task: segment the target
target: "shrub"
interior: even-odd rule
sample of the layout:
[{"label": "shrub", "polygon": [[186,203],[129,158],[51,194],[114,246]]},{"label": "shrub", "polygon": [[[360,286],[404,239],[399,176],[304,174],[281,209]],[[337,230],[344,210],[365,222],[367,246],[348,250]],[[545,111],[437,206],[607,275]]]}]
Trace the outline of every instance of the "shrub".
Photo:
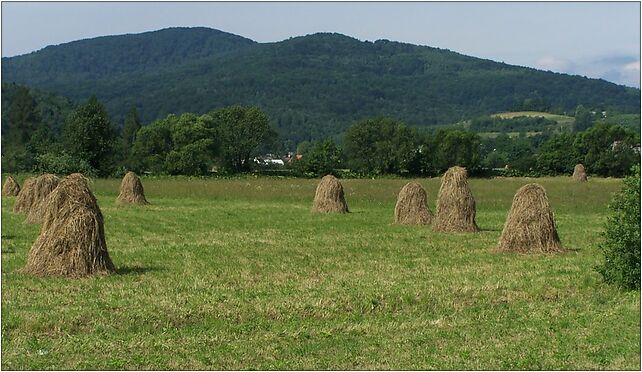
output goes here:
[{"label": "shrub", "polygon": [[37,156],[36,161],[37,162],[36,167],[39,172],[65,175],[73,173],[81,173],[87,176],[95,176],[97,172],[93,167],[91,167],[87,161],[83,159],[78,159],[73,156],[63,152],[59,154],[48,152],[41,155]]},{"label": "shrub", "polygon": [[600,248],[603,252],[606,261],[597,269],[606,282],[628,290],[640,289],[640,166],[633,166],[633,175],[625,178],[622,190],[616,194],[609,206],[611,213],[606,223],[605,240],[600,244]]}]

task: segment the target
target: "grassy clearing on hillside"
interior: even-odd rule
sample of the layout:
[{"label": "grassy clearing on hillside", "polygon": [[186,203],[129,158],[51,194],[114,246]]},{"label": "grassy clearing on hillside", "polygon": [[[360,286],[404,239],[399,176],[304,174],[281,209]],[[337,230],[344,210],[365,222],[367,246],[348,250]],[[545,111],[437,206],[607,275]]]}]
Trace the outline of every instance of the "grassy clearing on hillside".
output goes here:
[{"label": "grassy clearing on hillside", "polygon": [[[594,178],[582,185],[567,178],[537,178],[547,190],[563,245],[574,250],[560,255],[493,254],[515,191],[533,178],[472,179],[470,185],[477,202],[477,222],[483,231],[476,234],[439,234],[425,227],[392,225],[396,194],[408,180],[342,180],[351,212],[345,215],[315,215],[310,213],[317,180],[249,178],[227,180],[143,179],[149,207],[131,207],[115,205],[120,179],[95,180],[91,186],[104,213],[108,248],[119,275],[78,280],[35,278],[19,272],[40,226],[23,225],[24,216],[9,212],[15,198],[2,198],[2,369],[640,369],[640,293],[625,293],[603,284],[593,268],[602,259],[596,247],[612,193],[620,188],[620,180]],[[439,179],[417,179],[427,190],[430,208],[434,212]]]},{"label": "grassy clearing on hillside", "polygon": [[521,111],[517,112],[508,112],[498,113],[490,116],[494,117],[498,117],[504,119],[510,119],[518,117],[541,117],[552,120],[556,121],[559,123],[572,123],[574,120],[574,118],[570,116],[548,113],[546,112],[530,111]]}]

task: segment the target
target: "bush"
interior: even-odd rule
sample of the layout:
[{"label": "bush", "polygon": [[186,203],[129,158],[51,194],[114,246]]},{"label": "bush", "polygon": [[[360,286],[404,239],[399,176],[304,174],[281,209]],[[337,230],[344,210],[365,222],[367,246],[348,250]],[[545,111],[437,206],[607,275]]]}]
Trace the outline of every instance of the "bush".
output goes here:
[{"label": "bush", "polygon": [[39,155],[36,159],[36,167],[39,172],[66,175],[77,172],[84,174],[86,176],[94,177],[97,173],[96,169],[90,166],[86,160],[82,159],[78,159],[73,156],[63,152],[59,154],[49,152]]},{"label": "bush", "polygon": [[598,267],[598,271],[603,277],[606,282],[628,290],[640,289],[640,166],[636,164],[633,168],[633,175],[625,178],[622,190],[616,194],[609,206],[611,213],[606,224],[605,241],[599,245],[605,257],[604,264]]}]

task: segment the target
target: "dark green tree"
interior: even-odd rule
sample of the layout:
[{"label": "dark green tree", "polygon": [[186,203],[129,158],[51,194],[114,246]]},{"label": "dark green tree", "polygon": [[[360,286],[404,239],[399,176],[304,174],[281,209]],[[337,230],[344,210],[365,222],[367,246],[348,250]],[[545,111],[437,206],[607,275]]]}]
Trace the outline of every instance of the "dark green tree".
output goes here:
[{"label": "dark green tree", "polygon": [[172,149],[172,131],[173,123],[178,120],[176,115],[170,114],[164,119],[158,120],[140,129],[137,134],[132,146],[131,167],[137,172],[149,171],[157,174],[165,172],[166,159],[167,155]]},{"label": "dark green tree", "polygon": [[136,107],[132,105],[126,116],[124,124],[122,131],[122,155],[124,160],[126,164],[129,164],[129,160],[131,153],[131,149],[133,144],[136,137],[136,133],[140,130],[141,124],[138,113]]},{"label": "dark green tree", "polygon": [[583,155],[583,163],[588,172],[602,176],[621,177],[627,175],[632,166],[640,161],[639,156],[635,149],[640,140],[638,134],[631,130],[618,125],[599,123],[577,136],[575,141],[574,146],[579,154]]},{"label": "dark green tree", "polygon": [[132,145],[132,168],[138,172],[149,171],[160,174],[202,175],[207,173],[217,154],[218,144],[216,137],[216,131],[211,116],[207,115],[198,116],[191,113],[185,113],[180,116],[170,115],[166,117],[140,129]]},{"label": "dark green tree", "polygon": [[71,156],[79,160],[84,160],[102,176],[107,175],[113,169],[114,165],[112,161],[114,148],[116,137],[116,132],[112,126],[103,105],[99,102],[95,96],[91,96],[86,103],[80,106],[69,115],[66,120],[62,135],[62,141],[65,151]]},{"label": "dark green tree", "polygon": [[575,112],[575,116],[574,131],[583,131],[589,128],[593,125],[594,118],[590,111],[582,105],[578,105]]},{"label": "dark green tree", "polygon": [[6,134],[10,144],[16,146],[21,146],[28,143],[33,133],[38,127],[40,123],[40,119],[36,109],[36,102],[30,93],[28,88],[22,86],[18,86],[8,111],[8,132]]},{"label": "dark green tree", "polygon": [[576,164],[581,162],[581,157],[574,145],[576,137],[573,133],[562,133],[552,137],[539,148],[537,158],[537,167],[538,171],[544,174],[551,175],[563,174],[570,175]]},{"label": "dark green tree", "polygon": [[458,165],[467,168],[468,172],[474,172],[479,166],[481,160],[479,156],[480,138],[477,134],[472,132],[454,129],[441,129],[436,132],[430,140],[432,142],[434,167],[440,171],[444,171],[453,166]]},{"label": "dark green tree", "polygon": [[316,176],[330,174],[334,173],[335,169],[339,168],[341,164],[342,151],[341,150],[332,139],[326,139],[322,141],[316,141],[309,145],[307,149],[301,153],[303,157],[301,160],[295,160],[295,168],[301,172],[314,174]]},{"label": "dark green tree", "polygon": [[351,167],[358,171],[375,174],[390,174],[408,171],[409,165],[418,146],[417,135],[414,129],[408,127],[403,123],[394,119],[382,117],[362,120],[353,124],[345,134],[345,151]]},{"label": "dark green tree", "polygon": [[260,145],[273,138],[274,133],[271,129],[267,115],[257,107],[251,107],[236,105],[217,110],[211,113],[217,132],[220,145],[220,155],[223,167],[229,171],[235,172],[244,171],[250,171],[252,163],[251,159],[259,145]]}]

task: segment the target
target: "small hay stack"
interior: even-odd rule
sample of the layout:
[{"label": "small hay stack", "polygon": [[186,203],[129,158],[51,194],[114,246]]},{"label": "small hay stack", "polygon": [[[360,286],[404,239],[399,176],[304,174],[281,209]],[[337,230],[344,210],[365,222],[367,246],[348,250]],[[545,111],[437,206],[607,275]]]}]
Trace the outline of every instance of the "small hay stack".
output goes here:
[{"label": "small hay stack", "polygon": [[349,212],[347,204],[344,195],[343,187],[336,177],[330,175],[326,175],[321,180],[317,187],[315,194],[314,202],[312,212],[329,213],[345,213]]},{"label": "small hay stack", "polygon": [[535,253],[554,253],[563,251],[545,189],[541,185],[533,183],[525,185],[518,190],[514,197],[512,205],[503,229],[497,250],[504,252]]},{"label": "small hay stack", "polygon": [[436,208],[436,216],[433,223],[433,230],[441,232],[477,232],[480,230],[476,223],[475,218],[476,212],[475,201],[467,181],[467,173],[464,167],[454,166],[447,170],[443,177],[438,196]]},{"label": "small hay stack", "polygon": [[585,168],[582,164],[578,164],[574,167],[574,171],[572,177],[575,181],[581,182],[585,182],[587,181],[587,177],[586,173]]},{"label": "small hay stack", "polygon": [[13,209],[13,212],[18,213],[26,213],[30,206],[33,199],[32,195],[34,191],[35,181],[36,183],[36,178],[30,177],[25,180],[21,189],[18,195],[17,195]]},{"label": "small hay stack", "polygon": [[16,196],[19,194],[20,190],[20,186],[12,176],[8,176],[3,186],[2,191],[2,196]]},{"label": "small hay stack", "polygon": [[47,197],[57,186],[59,182],[59,178],[57,176],[50,174],[44,174],[38,177],[37,176],[31,195],[31,205],[26,209],[27,217],[24,223],[35,224],[41,223],[45,207]]},{"label": "small hay stack", "polygon": [[117,203],[126,204],[144,205],[148,204],[144,194],[144,190],[141,182],[139,177],[133,172],[129,171],[124,177],[121,183],[120,187],[120,191],[118,196],[116,200]]},{"label": "small hay stack", "polygon": [[403,187],[399,193],[395,209],[395,224],[420,225],[429,225],[433,219],[433,215],[427,206],[427,194],[421,185],[416,182],[409,182]]},{"label": "small hay stack", "polygon": [[43,224],[40,234],[31,248],[24,271],[37,276],[50,276],[83,277],[93,275],[106,275],[114,272],[115,268],[109,256],[105,240],[103,217],[94,196],[88,186],[87,181],[82,175],[74,174],[63,179],[58,186],[48,197],[43,219]]}]

